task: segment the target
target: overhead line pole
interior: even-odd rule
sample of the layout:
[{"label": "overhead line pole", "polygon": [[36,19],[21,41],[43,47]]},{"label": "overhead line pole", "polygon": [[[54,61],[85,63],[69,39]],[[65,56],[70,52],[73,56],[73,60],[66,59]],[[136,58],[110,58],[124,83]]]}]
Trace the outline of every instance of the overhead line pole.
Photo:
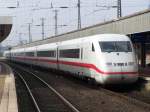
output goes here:
[{"label": "overhead line pole", "polygon": [[80,0],[78,0],[78,5],[77,3],[78,11],[78,29],[81,29],[81,5],[79,4],[81,4]]},{"label": "overhead line pole", "polygon": [[23,33],[19,33],[19,44],[22,45],[23,44],[22,41],[22,36],[21,38],[22,34]]},{"label": "overhead line pole", "polygon": [[32,42],[31,31],[31,23],[28,23],[29,27],[28,25],[29,38],[29,43]]},{"label": "overhead line pole", "polygon": [[46,19],[42,18],[41,17],[42,24],[41,22],[42,30],[42,39],[43,41],[45,35],[44,28],[44,24],[45,26],[44,21]]},{"label": "overhead line pole", "polygon": [[58,10],[54,10],[55,14],[55,35],[59,34],[58,33]]},{"label": "overhead line pole", "polygon": [[122,17],[122,9],[121,0],[118,0],[117,7],[118,5],[117,12],[117,16],[118,18]]}]

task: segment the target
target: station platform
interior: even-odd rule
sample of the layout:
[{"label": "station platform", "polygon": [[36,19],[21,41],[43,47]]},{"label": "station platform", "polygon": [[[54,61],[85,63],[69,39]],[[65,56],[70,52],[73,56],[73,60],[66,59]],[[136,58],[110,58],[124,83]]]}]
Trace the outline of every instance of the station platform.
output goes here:
[{"label": "station platform", "polygon": [[149,80],[150,82],[150,67],[146,67],[144,68],[140,67],[139,69],[139,73],[140,77],[144,78],[145,80]]},{"label": "station platform", "polygon": [[150,91],[150,67],[146,67],[144,68],[140,67],[139,69],[139,73],[140,79],[144,80],[145,82],[143,85],[143,89],[148,90],[146,91]]},{"label": "station platform", "polygon": [[10,67],[7,65],[1,62],[0,63],[0,112],[18,112],[18,108],[17,99],[16,92],[15,81],[13,73]]}]

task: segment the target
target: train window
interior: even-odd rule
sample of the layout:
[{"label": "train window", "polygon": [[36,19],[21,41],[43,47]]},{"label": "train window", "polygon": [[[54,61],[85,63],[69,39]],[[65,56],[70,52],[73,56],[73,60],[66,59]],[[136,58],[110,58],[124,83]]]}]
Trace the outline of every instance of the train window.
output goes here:
[{"label": "train window", "polygon": [[56,57],[56,51],[38,51],[37,54],[38,57]]},{"label": "train window", "polygon": [[92,44],[92,50],[94,53],[95,49],[93,43]]},{"label": "train window", "polygon": [[24,53],[22,52],[18,53],[16,53],[15,56],[24,56]]},{"label": "train window", "polygon": [[26,56],[32,57],[33,55],[34,57],[34,52],[26,52]]},{"label": "train window", "polygon": [[129,41],[110,41],[108,42],[99,42],[102,52],[132,52],[132,50],[131,45]]},{"label": "train window", "polygon": [[60,50],[59,53],[59,57],[64,58],[79,58],[80,56],[80,49],[67,49],[63,50]]}]

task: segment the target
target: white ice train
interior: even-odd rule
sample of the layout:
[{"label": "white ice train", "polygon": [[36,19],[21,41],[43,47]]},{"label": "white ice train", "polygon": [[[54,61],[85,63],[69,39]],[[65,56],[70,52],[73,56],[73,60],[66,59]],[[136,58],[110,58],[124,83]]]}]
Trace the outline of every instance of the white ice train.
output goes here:
[{"label": "white ice train", "polygon": [[133,46],[130,40],[127,36],[118,34],[103,34],[99,35],[96,35],[83,38],[69,40],[60,42],[45,44],[37,46],[25,48],[17,49],[12,49],[11,51],[7,51],[5,52],[5,56],[13,61],[36,65],[43,67],[55,69],[55,70],[66,71],[79,76],[83,77],[87,77],[91,79],[94,79],[97,83],[104,84],[112,84],[131,83],[135,82],[138,78],[138,67],[135,54],[134,51]]}]

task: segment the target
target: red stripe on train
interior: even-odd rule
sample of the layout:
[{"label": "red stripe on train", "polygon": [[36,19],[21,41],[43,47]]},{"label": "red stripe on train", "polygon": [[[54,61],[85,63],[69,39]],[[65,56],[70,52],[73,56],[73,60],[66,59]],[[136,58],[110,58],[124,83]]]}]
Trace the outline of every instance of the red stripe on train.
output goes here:
[{"label": "red stripe on train", "polygon": [[133,74],[137,74],[137,72],[105,72],[96,67],[95,65],[86,63],[74,62],[65,61],[59,60],[60,61],[47,59],[38,58],[24,57],[17,57],[15,58],[22,59],[27,59],[35,61],[41,61],[51,63],[57,63],[67,65],[76,66],[86,68],[93,69],[99,73],[102,74],[108,74],[108,75],[112,74],[117,75],[124,74],[128,74],[132,75]]}]

